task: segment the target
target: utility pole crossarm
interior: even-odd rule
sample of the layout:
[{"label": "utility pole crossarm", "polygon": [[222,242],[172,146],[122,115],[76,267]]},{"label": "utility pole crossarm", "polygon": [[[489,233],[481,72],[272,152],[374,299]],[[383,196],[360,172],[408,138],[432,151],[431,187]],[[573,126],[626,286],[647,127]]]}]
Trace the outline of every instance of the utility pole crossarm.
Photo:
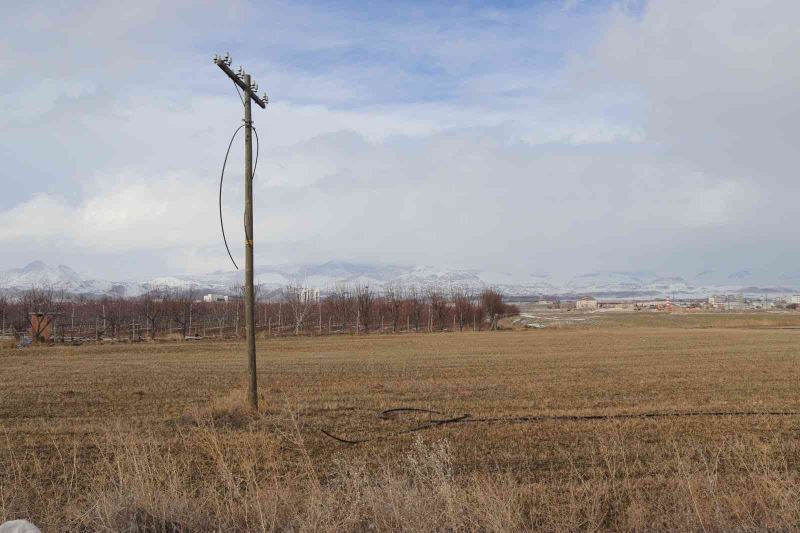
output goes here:
[{"label": "utility pole crossarm", "polygon": [[266,106],[266,102],[261,98],[248,86],[239,78],[235,72],[231,70],[224,60],[218,58],[214,61],[220,69],[228,75],[233,81],[238,86],[247,93],[249,93],[254,102],[264,110]]}]

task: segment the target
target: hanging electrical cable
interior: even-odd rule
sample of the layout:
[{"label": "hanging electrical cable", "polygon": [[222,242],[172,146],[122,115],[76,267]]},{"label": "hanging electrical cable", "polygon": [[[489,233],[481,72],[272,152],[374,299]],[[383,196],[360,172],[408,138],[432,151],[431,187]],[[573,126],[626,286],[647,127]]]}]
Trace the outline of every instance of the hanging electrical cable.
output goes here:
[{"label": "hanging electrical cable", "polygon": [[[237,271],[239,268],[233,257],[227,242],[224,226],[222,208],[222,194],[224,178],[224,174],[227,162],[233,142],[237,134],[245,125],[243,124],[236,129],[232,136],[223,162],[220,179],[219,194],[219,216],[222,236],[227,253]],[[260,142],[256,128],[253,126],[252,128],[256,138],[256,151],[252,174],[251,172],[252,179],[254,179],[257,167],[260,148]],[[238,87],[234,84],[235,87],[244,106],[244,101]],[[247,235],[246,223],[245,226],[245,235],[247,240],[252,240],[252,236]]]},{"label": "hanging electrical cable", "polygon": [[222,195],[224,175],[226,165],[234,139],[238,133],[245,125],[240,125],[235,131],[232,136],[224,159],[220,178],[219,193],[219,216],[222,235],[224,244],[228,254],[237,271],[239,268],[233,257],[227,242],[224,226],[222,208]]}]

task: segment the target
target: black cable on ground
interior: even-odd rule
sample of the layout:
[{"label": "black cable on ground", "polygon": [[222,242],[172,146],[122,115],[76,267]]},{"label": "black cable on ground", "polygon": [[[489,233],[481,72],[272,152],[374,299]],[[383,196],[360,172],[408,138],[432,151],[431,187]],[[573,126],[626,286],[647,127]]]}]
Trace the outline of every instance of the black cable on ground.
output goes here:
[{"label": "black cable on ground", "polygon": [[[720,411],[710,412],[696,411],[694,412],[657,412],[610,415],[536,415],[509,417],[490,417],[474,418],[468,413],[449,418],[431,420],[422,425],[410,429],[369,438],[352,440],[335,435],[323,429],[318,429],[321,433],[339,442],[346,444],[356,444],[387,439],[391,437],[412,433],[451,424],[468,423],[526,423],[544,421],[581,421],[604,420],[662,418],[692,417],[755,416],[800,416],[800,411],[734,411],[728,412]],[[378,418],[384,420],[396,420],[399,414],[406,412],[414,412],[443,415],[439,411],[424,409],[402,407],[385,410],[378,413]]]}]

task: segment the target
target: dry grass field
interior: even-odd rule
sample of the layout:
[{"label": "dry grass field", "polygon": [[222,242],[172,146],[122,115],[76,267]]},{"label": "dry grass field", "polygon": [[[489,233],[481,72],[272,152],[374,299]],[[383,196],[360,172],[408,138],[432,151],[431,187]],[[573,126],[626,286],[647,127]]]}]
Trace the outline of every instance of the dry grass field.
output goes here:
[{"label": "dry grass field", "polygon": [[[783,530],[800,528],[800,414],[800,339],[800,314],[719,315],[607,314],[577,326],[525,331],[268,339],[259,341],[259,366],[263,411],[255,416],[241,408],[246,361],[242,342],[176,342],[0,350],[0,519],[29,518],[46,531],[364,531]],[[409,407],[443,413],[401,412],[381,419],[381,410]],[[613,418],[646,413],[695,413],[691,416]],[[373,439],[354,446],[323,435],[321,429],[347,440]],[[430,422],[468,414],[472,417],[446,424]],[[609,415],[605,418],[527,418],[546,417]],[[740,413],[707,416],[698,413]]]}]

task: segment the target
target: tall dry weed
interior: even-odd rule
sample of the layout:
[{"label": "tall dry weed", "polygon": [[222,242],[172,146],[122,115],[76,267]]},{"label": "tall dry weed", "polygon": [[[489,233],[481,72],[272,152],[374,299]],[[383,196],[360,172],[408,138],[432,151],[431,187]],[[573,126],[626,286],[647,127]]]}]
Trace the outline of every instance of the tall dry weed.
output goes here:
[{"label": "tall dry weed", "polygon": [[285,411],[281,428],[269,426],[256,416],[244,428],[219,423],[220,416],[199,416],[190,424],[177,424],[170,435],[137,432],[120,425],[95,441],[97,456],[91,461],[74,450],[59,450],[55,463],[43,464],[34,453],[13,455],[0,483],[0,512],[6,517],[32,518],[46,530],[150,532],[201,531],[501,531],[786,530],[800,523],[800,504],[796,496],[800,483],[791,458],[797,456],[797,444],[767,439],[731,439],[713,449],[674,434],[666,444],[663,459],[654,463],[637,442],[626,440],[624,432],[613,427],[600,438],[585,443],[591,453],[575,457],[563,451],[570,468],[549,472],[522,472],[482,469],[463,472],[455,458],[454,442],[431,435],[419,436],[396,448],[401,453],[374,457],[367,445],[355,453],[344,447],[324,461],[307,446],[310,435],[290,410]]}]

